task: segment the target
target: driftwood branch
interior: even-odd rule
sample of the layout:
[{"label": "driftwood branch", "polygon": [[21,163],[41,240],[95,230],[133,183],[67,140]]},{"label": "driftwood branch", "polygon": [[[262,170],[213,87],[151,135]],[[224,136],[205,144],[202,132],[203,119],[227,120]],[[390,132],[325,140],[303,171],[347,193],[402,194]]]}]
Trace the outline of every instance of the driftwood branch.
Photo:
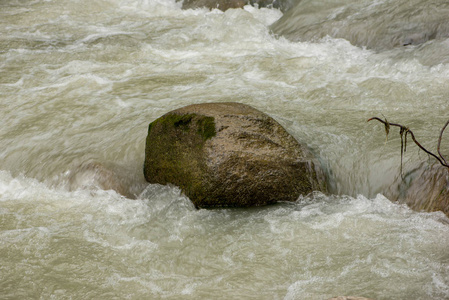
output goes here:
[{"label": "driftwood branch", "polygon": [[[438,160],[441,165],[449,169],[449,165],[446,160],[444,156],[440,153],[440,147],[443,134],[446,128],[449,124],[449,119],[446,123],[442,129],[439,136],[437,149],[438,155],[435,154],[429,151],[425,148],[416,140],[415,136],[411,130],[407,127],[403,126],[404,125],[394,123],[390,123],[387,119],[383,120],[377,117],[374,117],[367,120],[367,122],[372,120],[376,120],[384,124],[387,137],[389,132],[390,126],[398,127],[400,128],[401,144],[401,174],[402,172],[402,160],[403,154],[406,150],[407,136],[409,134],[416,145],[426,153],[431,156]],[[403,142],[405,137],[405,143]]]}]

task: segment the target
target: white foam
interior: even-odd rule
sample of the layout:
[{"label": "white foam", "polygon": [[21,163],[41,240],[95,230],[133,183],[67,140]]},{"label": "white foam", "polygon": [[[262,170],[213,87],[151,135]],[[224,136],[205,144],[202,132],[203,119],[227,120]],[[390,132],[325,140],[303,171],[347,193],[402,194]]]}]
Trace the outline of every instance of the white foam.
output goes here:
[{"label": "white foam", "polygon": [[[66,2],[40,2],[24,11],[5,4],[3,13],[13,10],[20,14],[3,29],[1,63],[0,98],[9,106],[2,111],[0,166],[0,203],[2,247],[5,277],[12,279],[5,287],[13,298],[34,290],[31,281],[43,288],[41,298],[57,297],[63,290],[68,297],[106,298],[114,293],[117,298],[160,298],[199,297],[221,291],[225,298],[326,299],[342,291],[366,288],[374,298],[448,298],[447,272],[448,218],[441,213],[416,213],[405,206],[392,203],[381,194],[399,174],[399,137],[391,137],[386,146],[382,126],[365,123],[367,118],[382,113],[391,121],[398,119],[421,129],[424,142],[436,142],[431,132],[444,124],[449,67],[444,64],[429,67],[416,60],[359,48],[342,39],[324,38],[320,41],[295,43],[271,35],[267,25],[280,17],[280,11],[247,6],[242,10],[180,10],[181,3],[173,0],[112,0],[104,2],[82,1],[65,8]],[[120,163],[141,170],[145,137],[148,123],[175,107],[197,102],[237,101],[252,105],[281,120],[289,132],[314,150],[331,173],[335,195],[315,194],[299,201],[252,209],[197,210],[178,188],[151,185],[135,200],[126,199],[112,190],[101,190],[92,174],[81,174],[81,183],[69,191],[64,182],[72,165],[92,160]],[[407,163],[422,158],[409,150]],[[47,21],[39,14],[46,9],[54,16]],[[86,14],[85,4],[101,13]]]}]

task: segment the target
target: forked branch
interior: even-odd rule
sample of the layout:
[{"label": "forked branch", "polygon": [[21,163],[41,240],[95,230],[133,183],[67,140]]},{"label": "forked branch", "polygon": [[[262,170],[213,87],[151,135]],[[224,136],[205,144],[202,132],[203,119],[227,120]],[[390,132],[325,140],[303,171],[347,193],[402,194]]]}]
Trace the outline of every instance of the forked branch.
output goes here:
[{"label": "forked branch", "polygon": [[[446,160],[444,156],[441,154],[440,149],[441,142],[444,130],[446,129],[449,124],[449,119],[446,123],[442,129],[439,136],[437,149],[438,155],[436,155],[423,147],[416,139],[413,133],[409,128],[402,125],[401,124],[391,123],[385,118],[385,121],[377,117],[374,117],[367,120],[367,122],[372,120],[376,120],[384,124],[387,137],[389,132],[390,126],[400,127],[401,145],[401,170],[402,168],[402,160],[403,154],[406,150],[407,134],[411,134],[410,135],[417,146],[429,155],[433,157],[438,160],[441,165],[449,169],[449,165]],[[405,143],[403,142],[405,137]]]}]

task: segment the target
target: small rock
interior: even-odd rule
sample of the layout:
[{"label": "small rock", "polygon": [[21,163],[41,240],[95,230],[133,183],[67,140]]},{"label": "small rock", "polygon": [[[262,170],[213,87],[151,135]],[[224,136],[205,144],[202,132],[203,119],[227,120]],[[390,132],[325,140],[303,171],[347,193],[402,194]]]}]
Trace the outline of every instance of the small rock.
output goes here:
[{"label": "small rock", "polygon": [[68,189],[70,190],[87,189],[92,189],[113,190],[119,194],[128,198],[133,199],[137,197],[147,184],[146,184],[140,173],[140,176],[134,172],[119,166],[113,165],[106,165],[102,163],[91,161],[92,162],[87,162],[78,166],[69,172],[67,179]]},{"label": "small rock", "polygon": [[182,9],[190,9],[199,8],[203,7],[211,9],[219,9],[223,11],[233,8],[243,8],[244,6],[249,4],[255,6],[262,7],[266,7],[271,6],[275,8],[282,8],[287,5],[281,5],[284,1],[276,0],[249,0],[251,1],[245,0],[184,0],[183,2]]},{"label": "small rock", "polygon": [[372,300],[374,299],[362,297],[345,296],[339,296],[337,297],[336,297],[328,299],[329,300]]},{"label": "small rock", "polygon": [[430,165],[427,163],[423,163],[415,168],[405,173],[403,177],[399,176],[386,193],[386,196],[393,201],[406,204],[414,210],[431,212],[436,211],[441,211],[449,217],[449,170],[437,163]]}]

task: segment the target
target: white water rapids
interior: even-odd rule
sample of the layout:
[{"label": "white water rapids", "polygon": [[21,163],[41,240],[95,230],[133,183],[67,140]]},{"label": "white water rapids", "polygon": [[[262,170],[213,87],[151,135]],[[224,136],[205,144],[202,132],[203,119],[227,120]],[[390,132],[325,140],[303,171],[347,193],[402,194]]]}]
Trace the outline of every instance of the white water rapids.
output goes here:
[{"label": "white water rapids", "polygon": [[[440,130],[449,116],[449,64],[438,53],[447,53],[449,39],[430,40],[426,44],[377,52],[352,45],[346,40],[327,37],[314,41],[293,42],[270,33],[269,26],[283,15],[276,9],[246,7],[225,11],[200,9],[184,10],[172,0],[0,0],[0,299],[325,299],[339,295],[352,295],[383,299],[449,299],[449,219],[442,213],[415,212],[386,198],[383,194],[400,175],[400,136],[393,128],[386,143],[383,124],[365,121],[371,117],[385,115],[390,121],[408,125],[423,145],[434,150]],[[142,169],[148,124],[166,112],[188,104],[221,101],[236,101],[251,105],[275,118],[297,139],[307,145],[319,158],[329,177],[331,195],[315,194],[300,198],[297,202],[250,209],[196,210],[177,188],[144,184]],[[88,164],[105,168],[111,174],[119,174],[117,182],[129,189],[130,199],[100,186],[99,178]],[[429,158],[409,142],[403,168],[412,168]],[[447,138],[443,141],[442,149],[449,149]]]}]

